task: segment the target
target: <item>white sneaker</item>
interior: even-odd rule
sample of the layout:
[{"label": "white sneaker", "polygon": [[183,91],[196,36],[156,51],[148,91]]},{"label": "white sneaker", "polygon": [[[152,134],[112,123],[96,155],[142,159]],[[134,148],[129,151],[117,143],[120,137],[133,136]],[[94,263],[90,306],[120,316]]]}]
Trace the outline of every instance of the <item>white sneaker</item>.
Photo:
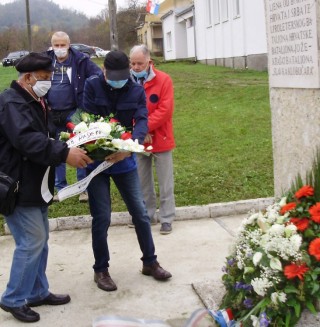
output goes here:
[{"label": "white sneaker", "polygon": [[88,194],[85,190],[85,192],[82,192],[79,196],[79,202],[87,202],[88,200]]}]

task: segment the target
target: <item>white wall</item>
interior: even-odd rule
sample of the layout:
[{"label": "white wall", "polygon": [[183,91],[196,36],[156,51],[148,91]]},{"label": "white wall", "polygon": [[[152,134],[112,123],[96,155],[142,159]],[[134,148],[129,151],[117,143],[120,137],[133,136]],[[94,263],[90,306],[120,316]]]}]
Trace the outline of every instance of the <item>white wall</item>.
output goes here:
[{"label": "white wall", "polygon": [[[172,60],[176,59],[176,49],[174,40],[175,36],[175,28],[174,30],[175,24],[175,17],[173,13],[172,14],[166,17],[162,22],[163,37],[164,53],[165,60]],[[168,33],[171,33],[171,48],[168,47]]]},{"label": "white wall", "polygon": [[[235,15],[234,0],[227,0],[228,8],[228,18],[223,21],[221,5],[223,0],[210,0],[212,24],[208,25],[208,0],[194,0],[195,10],[196,51],[198,60],[235,57],[266,53],[267,51],[266,29],[265,25],[264,0],[240,0],[240,14],[237,18]],[[215,14],[215,1],[218,1],[220,5],[220,21],[216,24],[214,20]]]}]

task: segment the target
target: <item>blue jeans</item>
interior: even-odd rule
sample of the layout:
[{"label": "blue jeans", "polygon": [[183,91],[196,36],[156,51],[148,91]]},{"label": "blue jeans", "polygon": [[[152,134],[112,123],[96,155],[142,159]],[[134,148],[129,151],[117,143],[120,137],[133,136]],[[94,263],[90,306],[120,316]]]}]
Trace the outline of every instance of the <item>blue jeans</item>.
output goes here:
[{"label": "blue jeans", "polygon": [[23,305],[27,302],[33,302],[41,300],[49,295],[49,287],[46,272],[48,253],[49,223],[48,222],[48,207],[25,207],[17,206],[12,214],[5,218],[15,241],[16,245],[13,257],[9,281],[6,289],[1,298],[1,303],[10,307],[19,307]]},{"label": "blue jeans", "polygon": [[110,176],[112,178],[124,201],[135,225],[135,229],[140,248],[143,255],[141,259],[146,266],[156,261],[155,248],[151,231],[150,220],[144,203],[138,176],[136,168],[135,170],[125,173],[110,175],[102,173],[95,176],[91,181],[88,187],[89,203],[91,214],[93,218],[92,223],[92,244],[95,261],[93,268],[95,272],[104,272],[109,266],[109,262],[110,258],[107,240],[108,230],[111,220]]},{"label": "blue jeans", "polygon": [[[56,167],[55,172],[55,186],[57,190],[58,191],[69,185],[66,179],[66,165],[65,163],[61,163],[60,165]],[[81,168],[77,168],[76,171],[77,177],[77,181],[79,181],[83,179],[87,176],[86,174],[86,170]],[[56,127],[56,139],[59,139],[60,132],[62,131],[66,131],[68,130],[64,127]]]}]

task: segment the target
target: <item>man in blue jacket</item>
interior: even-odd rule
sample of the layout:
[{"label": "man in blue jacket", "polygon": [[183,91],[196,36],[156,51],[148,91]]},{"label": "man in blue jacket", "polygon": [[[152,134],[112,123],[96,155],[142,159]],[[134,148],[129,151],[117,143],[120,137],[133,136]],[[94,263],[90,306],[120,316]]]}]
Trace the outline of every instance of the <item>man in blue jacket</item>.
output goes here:
[{"label": "man in blue jacket", "polygon": [[0,170],[15,180],[19,180],[19,189],[15,207],[13,212],[5,215],[5,219],[16,243],[9,280],[6,289],[1,297],[0,307],[5,311],[10,313],[17,319],[24,322],[34,322],[40,320],[40,315],[29,307],[45,305],[63,305],[70,301],[70,295],[58,295],[50,292],[46,272],[48,253],[49,225],[48,218],[48,207],[52,201],[54,190],[54,167],[65,161],[73,167],[85,168],[92,161],[81,148],[68,148],[66,143],[53,139],[54,128],[51,128],[52,124],[49,110],[44,97],[51,85],[51,77],[53,68],[51,59],[44,54],[33,52],[21,58],[15,66],[19,74],[18,80],[12,82],[10,87],[0,94]]},{"label": "man in blue jacket", "polygon": [[[51,40],[52,50],[46,53],[52,58],[54,69],[52,76],[52,86],[47,95],[47,100],[52,112],[54,122],[57,128],[56,136],[58,139],[61,131],[67,131],[66,125],[68,118],[74,113],[77,108],[83,108],[83,91],[86,78],[99,73],[101,70],[88,56],[70,47],[70,41],[69,36],[64,32],[60,31],[53,34]],[[66,168],[65,164],[61,164],[56,170],[56,175],[55,186],[58,191],[67,186],[66,173]],[[79,181],[86,177],[85,169],[77,169],[77,180]],[[87,201],[87,194],[85,192],[79,195],[79,201],[83,202]]]},{"label": "man in blue jacket", "polygon": [[[141,259],[143,263],[142,274],[152,276],[158,280],[165,280],[171,277],[171,273],[163,269],[158,263],[151,231],[150,221],[143,198],[138,176],[135,154],[128,152],[118,152],[112,154],[104,159],[114,164],[112,166],[94,177],[88,187],[90,212],[93,218],[92,223],[92,243],[95,260],[94,267],[94,280],[99,288],[106,291],[113,291],[118,288],[111,278],[108,270],[110,257],[107,240],[108,229],[110,225],[111,213],[110,178],[114,181],[125,203],[132,218],[140,247],[143,255]],[[123,126],[132,131],[132,138],[142,144],[147,133],[147,116],[146,99],[143,87],[130,79],[129,60],[126,54],[121,51],[112,51],[107,54],[104,63],[104,71],[98,75],[88,78],[85,84],[83,101],[85,111],[95,115],[106,116],[113,114],[114,118]],[[89,173],[102,162],[95,162],[87,167]]]}]

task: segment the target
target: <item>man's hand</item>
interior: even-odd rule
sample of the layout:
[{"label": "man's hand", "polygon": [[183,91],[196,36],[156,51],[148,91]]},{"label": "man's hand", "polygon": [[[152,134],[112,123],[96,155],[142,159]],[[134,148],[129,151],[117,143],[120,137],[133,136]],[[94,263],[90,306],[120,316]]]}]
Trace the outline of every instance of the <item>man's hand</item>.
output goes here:
[{"label": "man's hand", "polygon": [[67,157],[66,162],[73,167],[79,168],[83,168],[88,167],[86,166],[94,161],[86,155],[86,151],[82,149],[74,147],[75,148],[70,148],[69,153]]},{"label": "man's hand", "polygon": [[145,137],[144,142],[145,143],[153,144],[152,143],[152,135],[148,133]]},{"label": "man's hand", "polygon": [[120,152],[116,152],[106,157],[105,156],[105,161],[107,161],[113,164],[123,160],[128,157],[131,156],[131,152],[127,151],[118,151]]}]

